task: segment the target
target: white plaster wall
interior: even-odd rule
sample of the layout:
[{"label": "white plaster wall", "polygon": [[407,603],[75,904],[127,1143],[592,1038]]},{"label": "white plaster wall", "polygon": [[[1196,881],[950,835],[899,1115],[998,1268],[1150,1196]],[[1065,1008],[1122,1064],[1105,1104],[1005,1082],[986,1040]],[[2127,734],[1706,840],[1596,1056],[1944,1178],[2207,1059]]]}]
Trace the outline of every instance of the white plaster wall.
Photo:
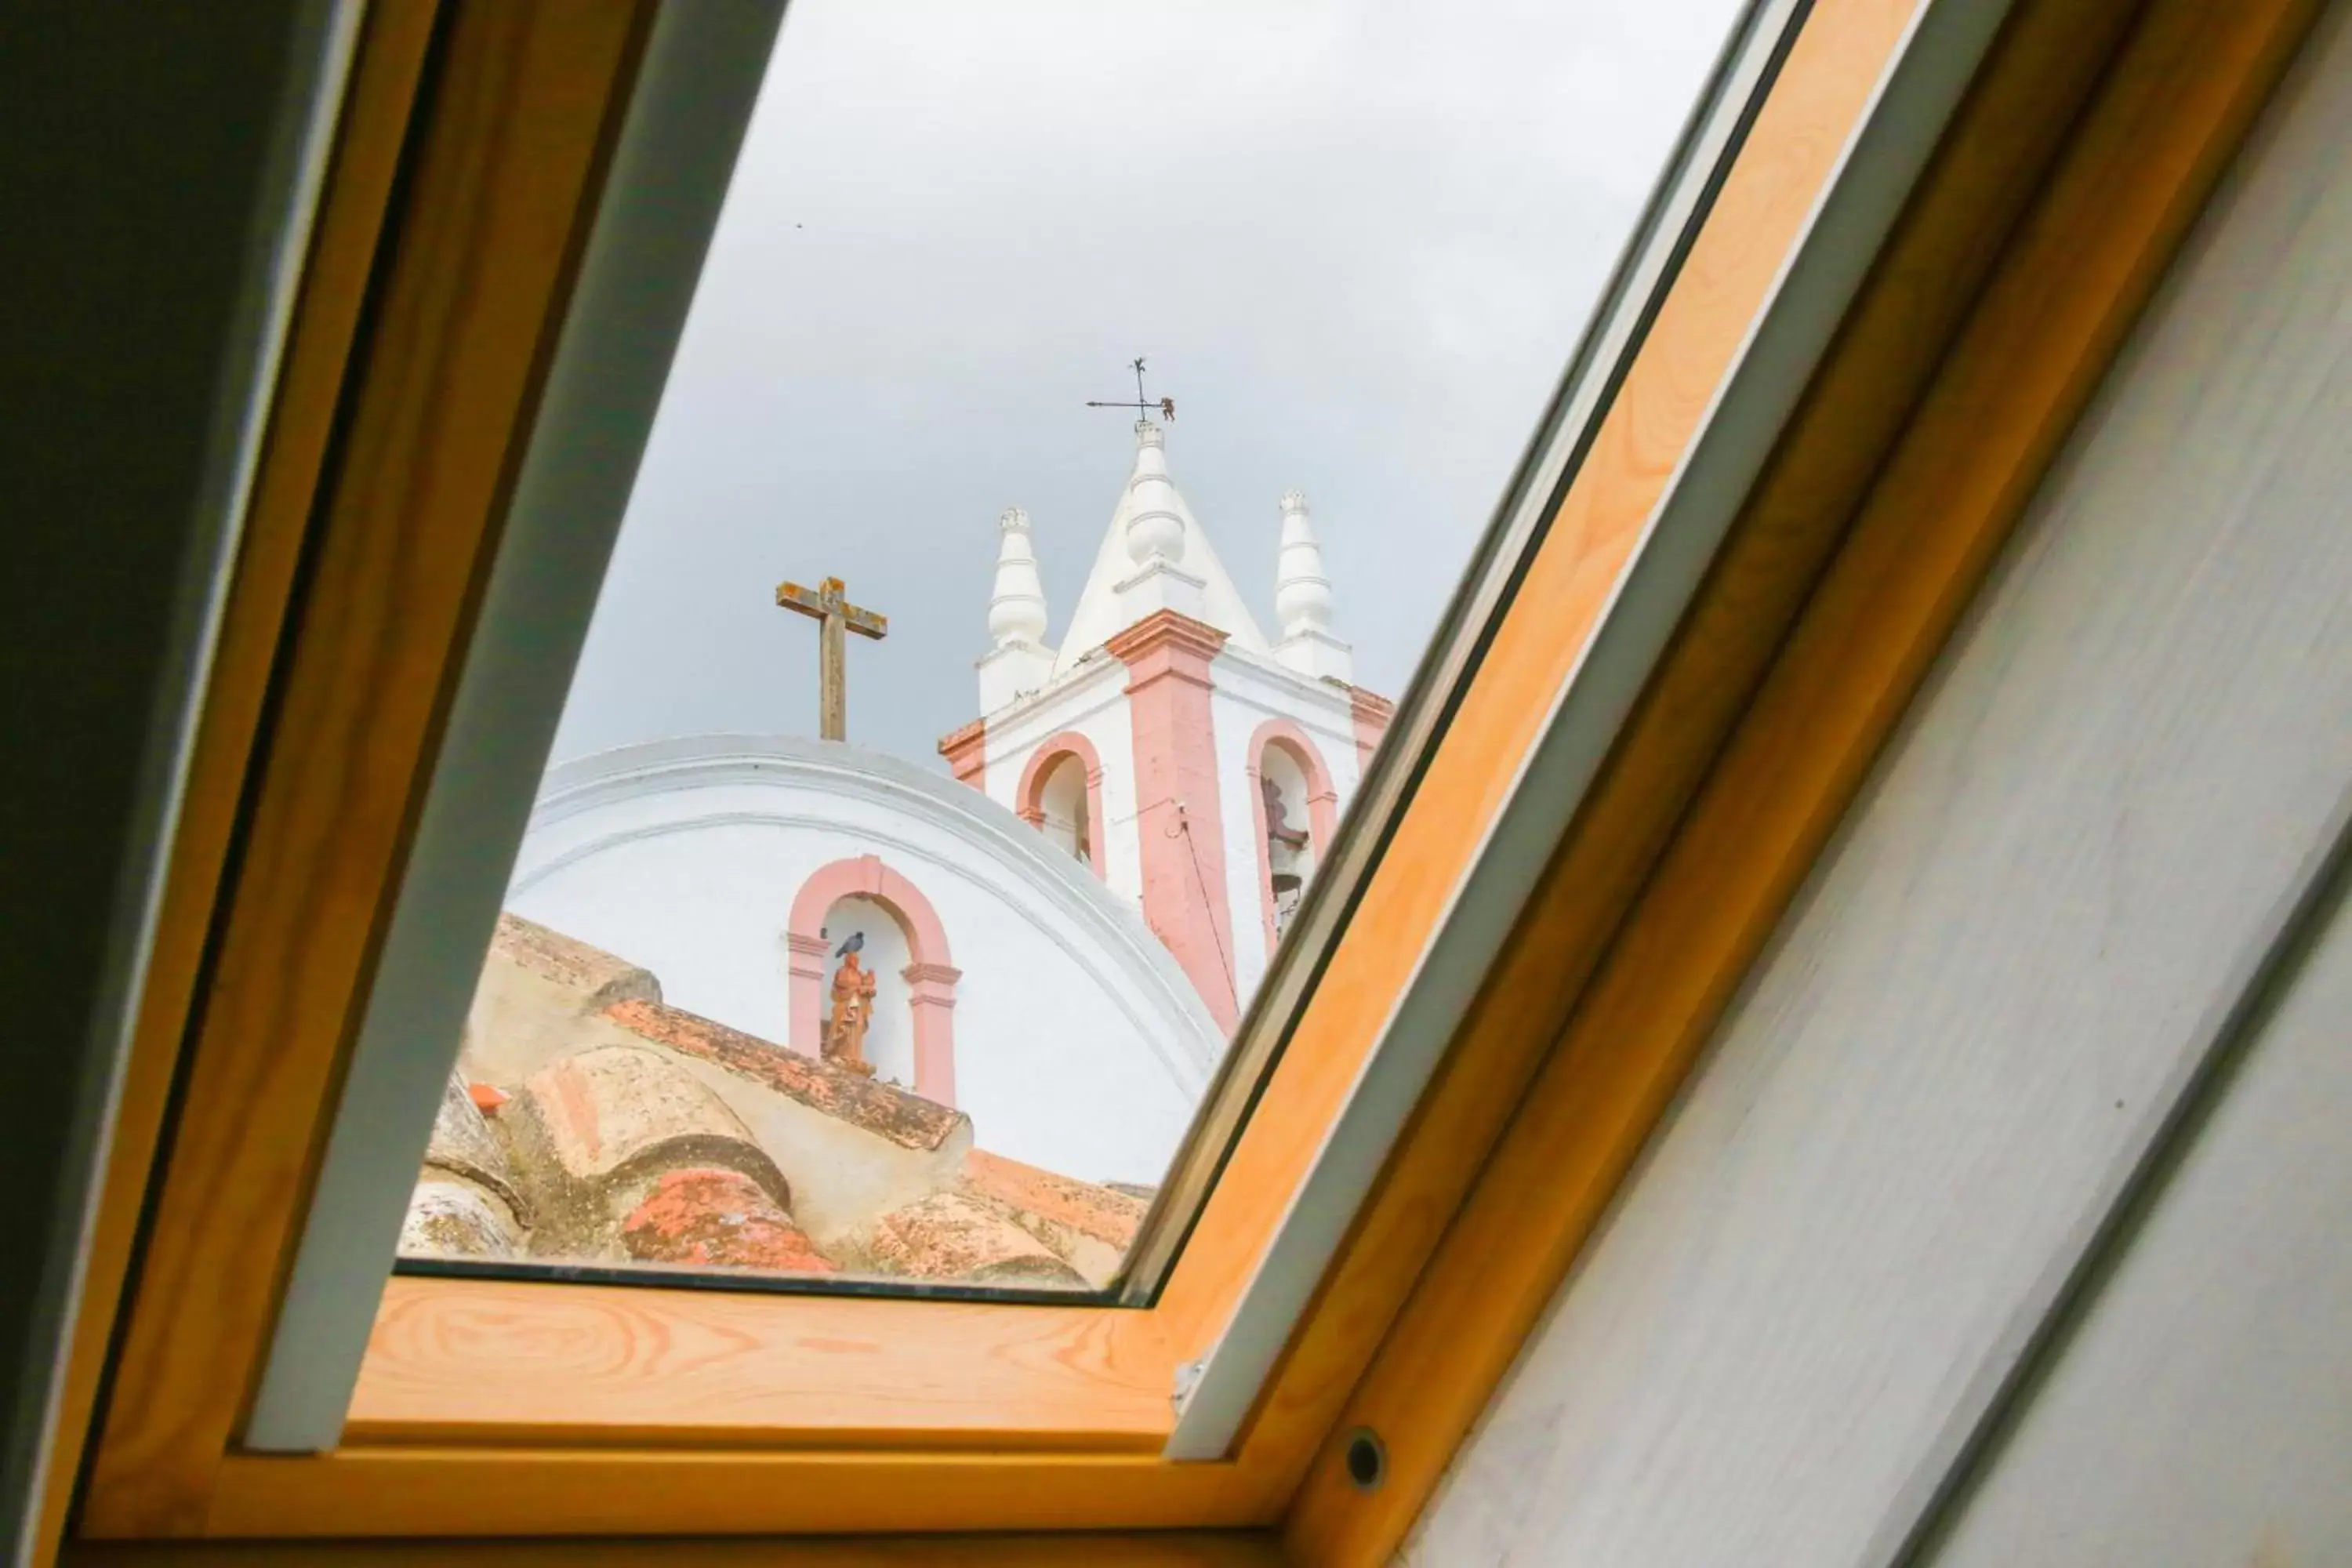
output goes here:
[{"label": "white plaster wall", "polygon": [[1269,965],[1259,887],[1259,847],[1248,780],[1249,742],[1268,718],[1286,718],[1298,724],[1314,742],[1330,775],[1343,812],[1360,779],[1348,694],[1228,647],[1212,662],[1212,724],[1214,731],[1225,854],[1227,894],[1234,940],[1237,990],[1245,1005]]},{"label": "white plaster wall", "polygon": [[1010,810],[1015,809],[1019,782],[1029,759],[1042,743],[1067,731],[1080,733],[1094,746],[1102,767],[1102,821],[1096,828],[1105,838],[1105,882],[1132,906],[1139,910],[1142,885],[1130,705],[1125,693],[1126,669],[1118,659],[1106,655],[991,718],[983,744],[983,786],[990,798]]},{"label": "white plaster wall", "polygon": [[971,1116],[980,1146],[1078,1178],[1158,1181],[1223,1043],[1181,971],[1134,912],[1017,818],[965,786],[851,744],[719,736],[629,748],[555,769],[526,837],[508,900],[515,911],[653,970],[671,1004],[781,1043],[789,1037],[786,928],[792,900],[810,873],[834,860],[874,853],[924,891],[942,921],[957,967],[956,1059],[959,1106]]}]

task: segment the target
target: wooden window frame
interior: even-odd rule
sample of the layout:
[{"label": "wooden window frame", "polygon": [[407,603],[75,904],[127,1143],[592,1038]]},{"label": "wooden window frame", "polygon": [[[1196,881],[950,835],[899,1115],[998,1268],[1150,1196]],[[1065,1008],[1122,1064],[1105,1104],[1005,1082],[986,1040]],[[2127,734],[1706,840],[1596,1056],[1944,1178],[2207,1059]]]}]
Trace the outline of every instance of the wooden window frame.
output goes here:
[{"label": "wooden window frame", "polygon": [[[2018,0],[1489,975],[1224,1458],[1163,1458],[1177,1372],[1223,1333],[1922,8],[1915,0],[1815,0],[1482,652],[1158,1300],[1148,1307],[998,1306],[394,1277],[342,1445],[307,1458],[236,1448],[539,380],[653,8],[648,0],[376,0],[366,24],[173,852],[155,969],[143,1001],[78,1322],[62,1427],[91,1445],[51,1466],[49,1541],[79,1478],[82,1539],[1282,1527],[1296,1558],[1381,1561],[1401,1541],[1840,814],[2312,16],[2310,0]],[[1366,1492],[1339,1458],[1348,1433],[1381,1434],[1389,1469]]]}]

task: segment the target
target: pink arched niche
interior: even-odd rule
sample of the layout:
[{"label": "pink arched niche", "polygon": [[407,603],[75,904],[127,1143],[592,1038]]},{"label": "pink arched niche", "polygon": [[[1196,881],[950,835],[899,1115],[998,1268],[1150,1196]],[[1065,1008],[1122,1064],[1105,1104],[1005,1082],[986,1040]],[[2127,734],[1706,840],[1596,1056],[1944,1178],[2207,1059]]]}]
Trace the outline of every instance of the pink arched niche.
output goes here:
[{"label": "pink arched niche", "polygon": [[863,895],[886,907],[906,936],[911,961],[902,972],[909,989],[917,1093],[941,1105],[954,1105],[953,1009],[960,971],[952,966],[945,930],[929,900],[909,879],[872,854],[834,861],[814,870],[803,884],[792,904],[787,929],[790,982],[790,1045],[796,1052],[821,1056],[824,984],[829,949],[822,931],[827,910],[842,898]]},{"label": "pink arched niche", "polygon": [[1329,850],[1337,825],[1338,808],[1336,787],[1315,742],[1297,723],[1283,717],[1265,721],[1252,734],[1246,753],[1245,785],[1253,815],[1261,907],[1267,951],[1270,957],[1277,938],[1265,807],[1260,782],[1262,760],[1268,747],[1280,747],[1297,765],[1307,780],[1307,833],[1316,868],[1319,869]]},{"label": "pink arched niche", "polygon": [[1083,733],[1066,730],[1039,745],[1026,763],[1014,795],[1017,814],[1034,827],[1044,827],[1042,797],[1050,772],[1065,757],[1076,757],[1084,769],[1089,835],[1087,860],[1098,879],[1107,879],[1106,841],[1108,837],[1102,805],[1103,769],[1096,748]]}]

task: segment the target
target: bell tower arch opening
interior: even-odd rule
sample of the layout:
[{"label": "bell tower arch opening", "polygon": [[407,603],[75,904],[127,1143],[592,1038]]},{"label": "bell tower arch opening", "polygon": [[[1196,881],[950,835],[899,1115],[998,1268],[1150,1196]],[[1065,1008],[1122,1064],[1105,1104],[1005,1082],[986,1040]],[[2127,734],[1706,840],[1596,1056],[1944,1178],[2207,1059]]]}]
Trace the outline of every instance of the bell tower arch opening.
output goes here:
[{"label": "bell tower arch opening", "polygon": [[1084,766],[1074,754],[1065,752],[1051,764],[1041,782],[1038,807],[1042,820],[1039,826],[1050,843],[1082,862],[1091,862],[1092,834]]},{"label": "bell tower arch opening", "polygon": [[1056,848],[1088,866],[1098,879],[1106,879],[1105,826],[1102,804],[1103,770],[1094,745],[1084,734],[1066,731],[1039,744],[1027,761],[1015,795],[1017,814],[1044,835]]},{"label": "bell tower arch opening", "polygon": [[1338,799],[1331,777],[1317,746],[1301,727],[1289,720],[1267,720],[1251,739],[1247,781],[1255,830],[1260,900],[1268,952],[1286,931],[1336,829]]}]

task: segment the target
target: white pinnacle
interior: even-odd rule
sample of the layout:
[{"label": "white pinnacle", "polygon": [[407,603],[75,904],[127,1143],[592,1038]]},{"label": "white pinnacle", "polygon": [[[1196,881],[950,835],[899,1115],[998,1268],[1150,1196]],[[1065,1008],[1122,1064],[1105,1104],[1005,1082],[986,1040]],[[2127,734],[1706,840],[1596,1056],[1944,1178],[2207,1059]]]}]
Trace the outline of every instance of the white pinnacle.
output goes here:
[{"label": "white pinnacle", "polygon": [[992,593],[988,610],[988,630],[999,648],[1012,644],[1043,645],[1048,626],[1047,605],[1033,547],[1028,515],[1015,506],[1002,512],[998,521],[1001,537]]},{"label": "white pinnacle", "polygon": [[1280,499],[1281,529],[1278,551],[1276,608],[1284,638],[1309,631],[1328,631],[1332,620],[1332,592],[1324,572],[1320,550],[1309,521],[1306,496],[1296,489],[1286,491]]},{"label": "white pinnacle", "polygon": [[1181,564],[1184,554],[1185,527],[1167,466],[1162,428],[1147,419],[1137,422],[1138,456],[1129,486],[1131,500],[1125,533],[1125,547],[1131,561],[1139,567],[1149,565],[1156,559],[1172,567]]},{"label": "white pinnacle", "polygon": [[1280,498],[1281,531],[1278,548],[1276,608],[1282,633],[1275,653],[1281,664],[1306,676],[1345,683],[1352,680],[1352,650],[1331,635],[1333,596],[1330,583],[1324,574],[1320,549],[1309,521],[1306,498],[1301,490],[1290,489]]}]

